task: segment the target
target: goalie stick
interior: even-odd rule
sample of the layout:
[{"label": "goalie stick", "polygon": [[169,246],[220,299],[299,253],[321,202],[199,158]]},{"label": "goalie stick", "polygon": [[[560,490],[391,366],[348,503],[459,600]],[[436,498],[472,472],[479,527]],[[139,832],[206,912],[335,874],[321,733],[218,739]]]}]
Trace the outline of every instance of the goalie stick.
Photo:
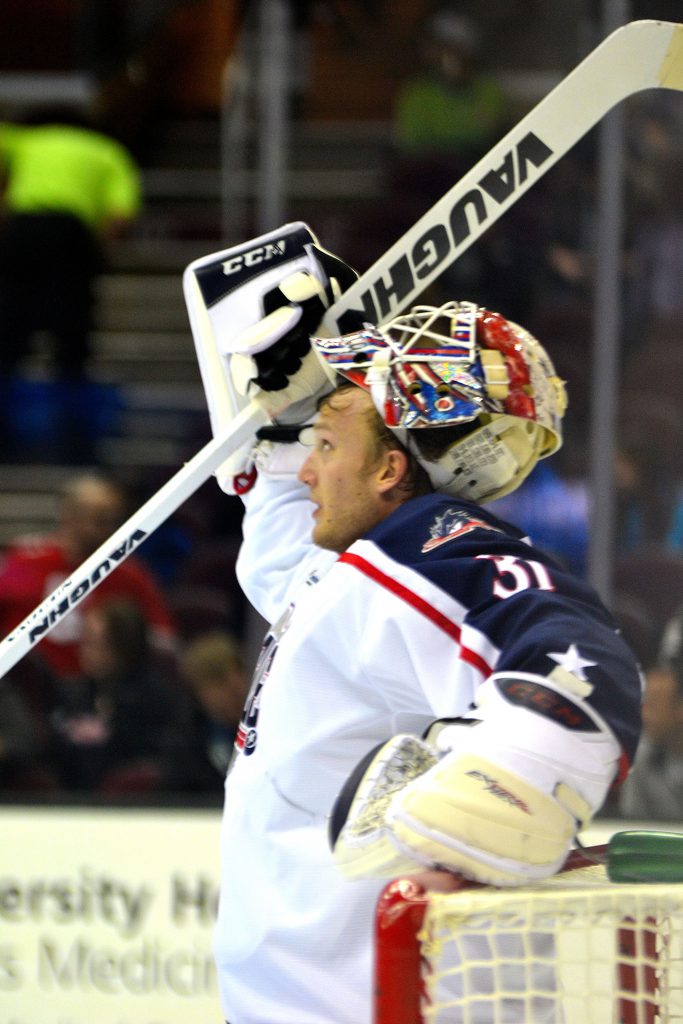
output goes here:
[{"label": "goalie stick", "polygon": [[[683,25],[650,20],[630,22],[609,35],[515,127],[340,297],[323,318],[323,330],[331,336],[343,333],[347,315],[352,311],[377,324],[402,311],[616,104],[631,95],[649,88],[683,89]],[[255,434],[268,418],[253,402],[232,422],[226,432],[206,445],[0,643],[0,679],[38,642],[217,470],[224,460]]]}]

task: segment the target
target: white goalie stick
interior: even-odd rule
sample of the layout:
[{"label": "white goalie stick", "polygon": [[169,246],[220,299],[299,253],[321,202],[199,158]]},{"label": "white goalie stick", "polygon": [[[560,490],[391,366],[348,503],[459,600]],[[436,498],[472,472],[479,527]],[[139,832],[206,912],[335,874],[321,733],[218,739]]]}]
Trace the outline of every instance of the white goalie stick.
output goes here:
[{"label": "white goalie stick", "polygon": [[[333,336],[344,333],[346,316],[351,312],[377,325],[403,310],[583,136],[617,103],[645,89],[666,88],[683,91],[683,25],[645,19],[627,24],[607,37],[411,228],[328,310],[323,322],[324,333]],[[265,413],[253,403],[234,419],[225,433],[206,445],[0,643],[0,679],[39,641],[213,474],[229,455],[250,439],[268,421]]]}]

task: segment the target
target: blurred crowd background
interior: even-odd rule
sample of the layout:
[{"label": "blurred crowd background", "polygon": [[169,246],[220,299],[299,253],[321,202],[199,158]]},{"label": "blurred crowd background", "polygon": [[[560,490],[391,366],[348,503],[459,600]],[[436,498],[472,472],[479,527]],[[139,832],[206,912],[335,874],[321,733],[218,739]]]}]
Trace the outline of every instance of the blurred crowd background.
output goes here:
[{"label": "blurred crowd background", "polygon": [[[591,0],[551,4],[538,0],[80,0],[26,0],[0,10],[0,534],[0,625],[3,636],[210,438],[208,420],[181,289],[181,272],[191,260],[292,220],[307,220],[324,245],[363,271],[603,37],[606,4]],[[217,801],[263,625],[245,605],[234,576],[242,508],[210,479],[85,602],[0,681],[0,798]],[[661,817],[683,811],[683,687],[679,611],[683,604],[683,190],[683,95],[657,90],[624,103],[624,225],[619,272],[621,329],[612,481],[615,521],[609,603],[652,682],[641,782],[609,811],[643,816],[649,773],[665,791]],[[424,299],[471,298],[523,324],[545,344],[569,390],[565,447],[497,508],[580,575],[588,574],[593,502],[590,458],[595,332],[601,313],[595,307],[598,139],[594,129],[430,288]],[[679,3],[621,3],[628,20],[644,17],[677,21]]]}]

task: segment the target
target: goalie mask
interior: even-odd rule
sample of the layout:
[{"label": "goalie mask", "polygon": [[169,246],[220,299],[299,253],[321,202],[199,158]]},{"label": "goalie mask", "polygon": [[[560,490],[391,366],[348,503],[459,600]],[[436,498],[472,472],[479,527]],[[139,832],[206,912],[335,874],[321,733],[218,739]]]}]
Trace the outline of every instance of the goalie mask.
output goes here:
[{"label": "goalie mask", "polygon": [[[539,460],[555,452],[561,445],[561,420],[566,407],[566,391],[543,347],[530,333],[498,314],[468,302],[450,302],[440,307],[420,306],[378,328],[367,326],[364,330],[335,339],[313,338],[313,345],[327,367],[369,392],[382,419],[426,469],[434,489],[482,503],[508,494],[521,483]],[[427,448],[419,443],[419,432],[425,428],[451,427],[438,455],[426,454]]]}]

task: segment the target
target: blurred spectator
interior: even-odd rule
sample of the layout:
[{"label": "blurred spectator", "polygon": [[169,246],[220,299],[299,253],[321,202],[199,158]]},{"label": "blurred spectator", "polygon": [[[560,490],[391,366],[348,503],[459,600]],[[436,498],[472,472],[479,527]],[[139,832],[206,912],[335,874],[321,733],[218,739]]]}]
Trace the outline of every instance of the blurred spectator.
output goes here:
[{"label": "blurred spectator", "polygon": [[[666,454],[662,430],[656,433],[645,431],[637,444],[633,444],[632,432],[622,430],[614,455],[614,496],[615,500],[614,547],[619,559],[657,549],[678,553],[683,552],[683,487],[676,493],[677,476],[672,455],[667,462],[661,458],[661,452],[653,452],[652,439],[655,435]],[[590,537],[591,494],[587,472],[560,472],[542,462],[516,491],[492,503],[492,512],[522,528],[535,543],[581,577],[587,574]]]},{"label": "blurred spectator", "polygon": [[138,608],[132,602],[113,600],[88,609],[83,615],[83,630],[79,651],[83,675],[60,687],[52,717],[54,762],[61,786],[67,789],[98,791],[111,793],[167,790],[174,787],[175,773],[185,741],[181,705],[176,686],[155,661],[150,650],[147,625]]},{"label": "blurred spectator", "polygon": [[397,97],[394,115],[395,143],[399,158],[419,162],[428,171],[430,161],[434,162],[433,173],[450,174],[449,186],[482,156],[503,133],[508,117],[508,105],[504,92],[495,80],[480,69],[480,33],[477,25],[469,18],[448,10],[443,10],[433,15],[426,24],[421,48],[422,68],[417,74],[406,79]]},{"label": "blurred spectator", "polygon": [[170,13],[177,7],[190,0],[82,0],[76,13],[76,44],[78,63],[85,69],[94,74],[99,83],[106,83],[115,75],[125,69],[130,77],[134,79],[137,69],[134,63],[151,39],[160,33]]},{"label": "blurred spectator", "polygon": [[172,17],[177,8],[186,7],[202,22],[201,14],[196,11],[198,0],[81,0],[75,13],[74,38],[77,64],[95,84],[96,94],[93,105],[100,123],[119,138],[139,156],[144,155],[156,118],[168,109],[169,94],[182,86],[176,79],[183,76],[178,66],[178,54],[170,37]]},{"label": "blurred spectator", "polygon": [[[663,154],[649,161],[649,176],[653,180],[648,193],[640,196],[640,211],[634,232],[632,266],[627,297],[629,311],[633,310],[638,318],[640,350],[645,340],[661,323],[671,327],[671,343],[679,345],[683,337],[681,318],[683,311],[683,294],[681,288],[681,276],[683,272],[683,200],[680,194],[680,182],[683,169],[683,155],[676,152]],[[645,177],[641,171],[640,182]]]},{"label": "blurred spectator", "polygon": [[[614,453],[614,496],[615,502],[614,547],[619,559],[656,550],[678,554],[683,551],[683,488],[679,484],[678,457],[668,440],[663,417],[669,412],[662,397],[644,431],[645,420],[635,414],[635,408],[626,409],[635,423],[630,426],[623,421],[618,432],[619,440]],[[586,469],[578,465],[563,472],[541,462],[516,491],[491,504],[495,514],[517,525],[531,537],[534,543],[548,552],[579,576],[586,577],[590,537],[591,493]],[[680,437],[680,425],[669,433],[672,439]]]},{"label": "blurred spectator", "polygon": [[[510,118],[508,98],[496,80],[483,69],[479,26],[473,19],[446,8],[430,16],[420,33],[419,68],[405,78],[397,91],[393,111],[393,146],[387,163],[386,202],[381,209],[369,209],[346,246],[350,261],[361,268],[377,257],[455,184],[504,134]],[[534,247],[527,209],[514,210],[491,227],[477,244],[461,252],[456,262],[447,267],[432,288],[428,301],[437,303],[458,293],[522,321],[528,316],[531,300],[528,252]]]},{"label": "blurred spectator", "polygon": [[669,622],[664,630],[657,662],[647,668],[643,706],[643,733],[632,770],[620,789],[618,810],[625,817],[642,821],[651,819],[675,822],[683,820],[683,608]]},{"label": "blurred spectator", "polygon": [[[129,153],[112,138],[92,129],[78,113],[56,108],[33,114],[30,123],[0,123],[0,220],[0,416],[7,407],[11,381],[37,330],[47,331],[54,339],[54,358],[58,379],[64,382],[65,398],[61,427],[67,456],[88,437],[88,421],[78,417],[80,403],[74,400],[75,385],[85,380],[94,304],[93,284],[104,265],[104,242],[121,234],[139,211],[141,186],[138,169]],[[0,423],[0,445],[6,454],[12,455],[12,422]]]},{"label": "blurred spectator", "polygon": [[[6,552],[0,567],[0,634],[4,637],[97,549],[125,519],[126,505],[124,492],[116,481],[94,474],[74,476],[63,489],[56,529],[50,535],[19,538]],[[59,678],[75,677],[80,671],[78,647],[82,634],[84,613],[87,607],[115,598],[127,598],[138,607],[150,627],[153,646],[163,650],[171,650],[175,641],[175,631],[165,598],[151,574],[133,554],[119,565],[78,605],[64,617],[36,647],[48,668]]]},{"label": "blurred spectator", "polygon": [[656,617],[648,606],[648,602],[632,592],[615,588],[610,603],[610,608],[622,634],[628,645],[635,655],[640,666],[648,669],[657,664],[662,631]]},{"label": "blurred spectator", "polygon": [[681,521],[683,496],[681,492],[681,443],[683,433],[679,402],[655,391],[641,395],[643,402],[639,403],[622,391],[623,412],[620,418],[619,440],[615,454],[615,486],[616,508],[615,539],[618,552],[623,555],[650,544],[668,544],[674,551],[682,548],[678,525]]},{"label": "blurred spectator", "polygon": [[0,681],[0,789],[23,788],[33,781],[34,758],[41,753],[42,744],[30,710],[21,695],[13,685],[10,677],[5,676]]},{"label": "blurred spectator", "polygon": [[618,551],[623,554],[639,549],[649,540],[657,539],[652,535],[654,530],[653,515],[661,516],[663,510],[657,501],[650,500],[649,483],[645,483],[649,475],[646,457],[641,449],[621,443],[615,451],[614,473],[615,495],[615,538]]},{"label": "blurred spectator", "polygon": [[[597,188],[597,154],[594,136],[589,135],[581,141],[553,167],[539,186],[535,198],[539,205],[539,248],[532,271],[536,284],[537,306],[534,316],[542,318],[552,315],[554,324],[561,315],[569,317],[590,307],[595,267]],[[578,336],[574,345],[582,345],[582,353],[589,353],[588,343]]]},{"label": "blurred spectator", "polygon": [[192,721],[189,732],[192,737],[191,748],[185,761],[183,788],[205,791],[222,789],[248,690],[248,678],[242,650],[234,638],[224,631],[213,631],[202,634],[188,644],[180,659],[181,675],[188,685],[193,697]]}]

